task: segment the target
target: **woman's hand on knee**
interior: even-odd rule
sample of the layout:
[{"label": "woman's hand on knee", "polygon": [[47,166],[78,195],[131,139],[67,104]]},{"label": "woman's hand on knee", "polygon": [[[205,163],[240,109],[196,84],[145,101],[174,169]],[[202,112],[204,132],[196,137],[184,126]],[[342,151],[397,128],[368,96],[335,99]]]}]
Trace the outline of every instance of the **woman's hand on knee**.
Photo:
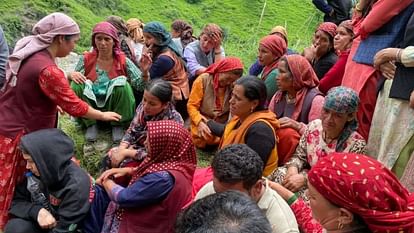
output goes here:
[{"label": "woman's hand on knee", "polygon": [[39,226],[43,229],[51,229],[55,227],[57,223],[56,219],[53,216],[50,212],[43,208],[41,208],[38,214],[37,220],[39,224]]}]

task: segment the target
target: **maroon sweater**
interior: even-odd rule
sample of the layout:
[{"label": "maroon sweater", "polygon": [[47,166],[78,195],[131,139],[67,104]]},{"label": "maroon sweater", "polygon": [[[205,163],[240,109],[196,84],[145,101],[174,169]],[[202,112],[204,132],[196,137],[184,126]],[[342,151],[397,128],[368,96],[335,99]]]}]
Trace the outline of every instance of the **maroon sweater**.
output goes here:
[{"label": "maroon sweater", "polygon": [[39,84],[39,75],[42,70],[48,66],[55,64],[52,58],[46,49],[36,53],[24,60],[17,75],[17,82],[15,87],[7,87],[6,91],[0,96],[0,135],[2,135],[13,139],[19,132],[24,131],[25,134],[41,129],[55,127],[56,123],[57,105],[43,93]]},{"label": "maroon sweater", "polygon": [[119,233],[131,233],[135,232],[144,233],[173,233],[177,214],[180,212],[183,207],[191,201],[192,183],[192,179],[180,171],[170,170],[168,172],[174,177],[175,181],[174,187],[165,199],[160,203],[142,208],[132,208],[124,209],[122,216]]}]

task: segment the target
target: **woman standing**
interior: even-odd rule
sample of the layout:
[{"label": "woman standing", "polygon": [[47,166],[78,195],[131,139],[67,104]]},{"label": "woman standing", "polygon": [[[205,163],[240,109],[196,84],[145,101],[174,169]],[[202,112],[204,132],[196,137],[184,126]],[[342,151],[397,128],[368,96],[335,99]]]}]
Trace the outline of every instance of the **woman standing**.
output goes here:
[{"label": "woman standing", "polygon": [[7,221],[8,209],[13,196],[16,184],[22,177],[25,167],[21,152],[18,148],[20,138],[24,135],[37,130],[56,127],[57,106],[73,116],[79,116],[106,121],[119,121],[122,116],[113,112],[103,112],[96,110],[78,98],[71,89],[62,70],[57,67],[54,61],[55,57],[65,57],[72,51],[79,38],[80,31],[78,25],[69,17],[61,13],[52,13],[39,21],[32,30],[34,35],[25,37],[18,41],[13,54],[9,58],[5,87],[0,97],[0,134],[0,179],[0,183],[5,185],[0,186],[0,231]]},{"label": "woman standing", "polygon": [[243,65],[240,59],[231,57],[222,60],[208,67],[204,74],[200,75],[193,84],[192,90],[190,96],[187,107],[191,120],[191,132],[194,144],[200,148],[204,148],[208,145],[217,145],[220,139],[212,135],[207,125],[207,121],[212,120],[221,123],[225,123],[228,121],[230,112],[230,104],[229,102],[231,94],[233,82],[240,78],[243,72]]}]

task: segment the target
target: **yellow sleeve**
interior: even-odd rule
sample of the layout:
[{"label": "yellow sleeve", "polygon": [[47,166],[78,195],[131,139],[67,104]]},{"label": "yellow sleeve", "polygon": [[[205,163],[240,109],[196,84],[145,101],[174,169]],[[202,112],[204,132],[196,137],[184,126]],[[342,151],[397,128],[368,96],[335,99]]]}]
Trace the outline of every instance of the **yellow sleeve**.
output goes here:
[{"label": "yellow sleeve", "polygon": [[202,115],[199,110],[203,99],[204,93],[203,83],[201,77],[198,77],[194,82],[192,88],[187,105],[188,115],[189,113],[190,118],[194,125],[198,125],[202,119]]}]

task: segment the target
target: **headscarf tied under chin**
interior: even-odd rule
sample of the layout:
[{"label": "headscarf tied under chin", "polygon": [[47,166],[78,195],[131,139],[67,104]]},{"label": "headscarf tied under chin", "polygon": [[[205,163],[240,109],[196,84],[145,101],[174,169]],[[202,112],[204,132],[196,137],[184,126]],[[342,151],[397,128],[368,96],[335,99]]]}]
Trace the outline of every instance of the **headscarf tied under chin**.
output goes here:
[{"label": "headscarf tied under chin", "polygon": [[59,35],[75,35],[80,33],[79,27],[73,19],[66,15],[62,13],[53,13],[42,18],[39,22],[35,24],[32,30],[33,35],[27,36],[21,39],[17,42],[13,52],[9,57],[6,69],[6,82],[4,86],[5,88],[8,85],[12,86],[16,85],[16,76],[20,68],[22,61],[33,54],[47,48],[52,44],[55,37]]},{"label": "headscarf tied under chin", "polygon": [[[298,118],[301,112],[306,95],[309,90],[318,86],[319,82],[318,78],[312,67],[306,58],[300,55],[295,54],[293,55],[287,55],[286,57],[287,65],[291,73],[291,77],[293,81],[293,87],[296,91],[296,97],[295,108],[291,118],[294,120],[298,120]],[[281,101],[284,96],[284,92],[279,90],[275,94],[274,100],[276,104]]]},{"label": "headscarf tied under chin", "polygon": [[119,61],[120,59],[119,57],[122,52],[121,53],[119,38],[117,33],[119,32],[117,30],[111,23],[107,22],[101,22],[97,24],[96,24],[92,32],[92,42],[93,50],[94,54],[99,52],[96,45],[95,40],[95,36],[99,33],[101,33],[111,37],[113,39],[114,43],[113,50],[113,55],[114,53],[116,59]]},{"label": "headscarf tied under chin", "polygon": [[[339,86],[340,87],[335,87],[329,90],[325,99],[323,108],[331,110],[338,113],[345,114],[349,114],[357,112],[360,99],[359,98],[357,93],[352,89],[347,87]],[[358,127],[358,123],[355,118],[345,124],[344,128],[338,138],[336,148],[336,152],[342,152],[346,147],[345,143],[351,134],[356,131]]]},{"label": "headscarf tied under chin", "polygon": [[339,153],[333,153],[320,159],[317,164],[312,167],[308,174],[309,183],[326,199],[333,204],[346,209],[362,218],[372,232],[386,233],[409,232],[413,232],[414,212],[414,195],[409,193],[403,186],[395,175],[382,164],[376,160],[361,154]]},{"label": "headscarf tied under chin", "polygon": [[154,22],[150,22],[144,26],[143,32],[145,32],[150,34],[156,38],[157,42],[156,46],[158,46],[162,48],[164,47],[168,47],[169,48],[177,54],[177,56],[182,57],[182,52],[173,41],[171,36],[169,32],[165,29],[164,25],[159,22],[153,21]]},{"label": "headscarf tied under chin", "polygon": [[273,55],[275,59],[275,60],[272,64],[268,65],[265,66],[263,70],[262,77],[261,75],[262,80],[266,80],[267,77],[269,73],[271,73],[274,69],[278,68],[278,64],[279,60],[287,51],[287,45],[285,40],[281,36],[275,35],[270,35],[266,36],[261,39],[259,44],[269,50]]},{"label": "headscarf tied under chin", "polygon": [[134,18],[129,18],[131,19],[127,20],[127,24],[126,24],[128,31],[128,33],[132,40],[136,43],[144,43],[145,41],[143,34],[143,28],[145,25],[143,22],[138,19]]},{"label": "headscarf tied under chin", "polygon": [[205,74],[206,73],[213,75],[213,85],[215,97],[215,102],[216,108],[221,110],[222,106],[222,104],[218,95],[219,87],[220,89],[219,82],[219,74],[221,73],[228,72],[236,70],[243,70],[243,65],[240,59],[235,57],[226,57],[218,62],[211,65],[205,70]]}]

